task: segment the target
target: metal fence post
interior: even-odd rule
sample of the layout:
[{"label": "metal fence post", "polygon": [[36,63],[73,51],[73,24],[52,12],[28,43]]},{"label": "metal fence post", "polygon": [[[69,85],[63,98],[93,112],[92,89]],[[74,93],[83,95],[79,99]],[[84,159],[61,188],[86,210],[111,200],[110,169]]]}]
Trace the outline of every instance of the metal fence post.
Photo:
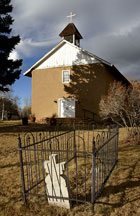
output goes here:
[{"label": "metal fence post", "polygon": [[119,127],[117,125],[117,138],[116,151],[117,151],[116,155],[117,153],[116,158],[116,163],[118,160],[118,147],[119,135]]},{"label": "metal fence post", "polygon": [[19,134],[18,139],[18,148],[19,154],[20,164],[21,176],[22,190],[23,196],[23,200],[26,205],[27,202],[26,195],[25,184],[24,173],[23,162],[22,149],[21,138]]},{"label": "metal fence post", "polygon": [[76,161],[76,125],[74,123],[73,128],[74,133],[73,137],[73,141],[74,153],[75,163]]},{"label": "metal fence post", "polygon": [[92,210],[93,214],[94,213],[94,209],[95,197],[95,185],[96,171],[96,162],[95,147],[95,139],[93,136],[92,151],[92,183],[91,196]]},{"label": "metal fence post", "polygon": [[78,204],[78,172],[77,159],[77,155],[76,140],[76,129],[79,129],[75,127],[77,126],[75,124],[73,125],[74,135],[73,140],[74,144],[73,142],[74,153],[74,157],[76,172],[76,204]]}]

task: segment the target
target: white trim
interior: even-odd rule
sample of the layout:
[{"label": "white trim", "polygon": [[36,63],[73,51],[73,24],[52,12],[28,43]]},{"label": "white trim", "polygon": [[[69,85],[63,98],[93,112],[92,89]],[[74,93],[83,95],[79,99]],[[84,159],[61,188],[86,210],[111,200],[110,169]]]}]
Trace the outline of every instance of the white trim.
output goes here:
[{"label": "white trim", "polygon": [[43,62],[58,49],[66,43],[76,48],[76,49],[80,49],[79,50],[84,52],[86,54],[93,57],[103,63],[108,65],[113,66],[112,64],[102,59],[91,53],[90,53],[87,51],[77,46],[72,43],[69,42],[65,40],[60,41],[53,49],[52,49],[38,61],[33,65],[24,73],[23,74],[23,75],[27,75],[29,73],[37,67]]},{"label": "white trim", "polygon": [[53,49],[52,49],[39,60],[34,64],[24,73],[22,74],[25,75],[30,72],[31,72],[31,70],[35,69],[37,67],[45,60],[56,50],[62,45],[63,45],[63,44],[65,40],[60,41]]},{"label": "white trim", "polygon": [[63,98],[59,98],[58,101],[58,117],[61,118],[61,99]]},{"label": "white trim", "polygon": [[[62,83],[70,83],[70,70],[69,69],[67,70],[62,70],[62,79]],[[63,77],[64,79],[64,71],[68,71],[69,73],[69,81],[68,82],[64,82],[63,79],[64,81]]]},{"label": "white trim", "polygon": [[73,34],[73,43],[75,46],[75,34]]}]

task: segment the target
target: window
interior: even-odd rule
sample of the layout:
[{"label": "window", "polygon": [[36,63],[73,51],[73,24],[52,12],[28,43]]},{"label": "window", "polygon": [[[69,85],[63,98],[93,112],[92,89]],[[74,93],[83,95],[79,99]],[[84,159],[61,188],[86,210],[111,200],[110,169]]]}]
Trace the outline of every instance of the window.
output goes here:
[{"label": "window", "polygon": [[63,70],[62,73],[62,82],[65,83],[69,83],[70,81],[70,70]]}]

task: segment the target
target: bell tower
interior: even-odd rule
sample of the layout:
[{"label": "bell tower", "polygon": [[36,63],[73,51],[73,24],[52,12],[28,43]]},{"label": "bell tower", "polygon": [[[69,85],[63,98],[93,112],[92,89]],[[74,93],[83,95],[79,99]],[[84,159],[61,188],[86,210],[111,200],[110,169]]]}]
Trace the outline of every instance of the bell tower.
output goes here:
[{"label": "bell tower", "polygon": [[59,35],[59,36],[68,41],[71,43],[72,43],[77,46],[80,47],[80,40],[83,39],[83,38],[76,27],[72,22],[72,17],[76,15],[71,13],[70,16],[66,16],[69,18],[70,18],[70,22],[63,30]]}]

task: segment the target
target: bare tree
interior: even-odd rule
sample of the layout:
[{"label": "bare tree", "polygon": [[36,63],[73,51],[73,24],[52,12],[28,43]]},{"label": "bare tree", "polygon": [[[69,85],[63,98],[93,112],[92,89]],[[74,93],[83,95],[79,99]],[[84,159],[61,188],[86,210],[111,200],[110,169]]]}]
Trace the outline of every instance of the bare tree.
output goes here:
[{"label": "bare tree", "polygon": [[15,116],[17,118],[19,115],[19,98],[17,97],[13,97],[11,93],[12,92],[1,92],[0,95],[0,108],[1,120],[8,119],[12,117],[13,116]]},{"label": "bare tree", "polygon": [[31,106],[24,106],[24,107],[21,112],[21,117],[30,117],[31,115]]},{"label": "bare tree", "polygon": [[121,84],[123,83],[119,82],[114,82],[110,87],[108,91],[108,95],[102,97],[100,102],[99,105],[99,112],[101,117],[105,120],[109,119],[120,126],[124,127],[135,127],[139,125],[140,123],[140,83],[136,80],[135,80],[130,83],[133,85],[128,86],[128,87]]},{"label": "bare tree", "polygon": [[24,106],[22,110],[21,111],[21,117],[30,117],[31,115],[31,99],[30,99],[26,97],[25,99],[24,97]]}]

